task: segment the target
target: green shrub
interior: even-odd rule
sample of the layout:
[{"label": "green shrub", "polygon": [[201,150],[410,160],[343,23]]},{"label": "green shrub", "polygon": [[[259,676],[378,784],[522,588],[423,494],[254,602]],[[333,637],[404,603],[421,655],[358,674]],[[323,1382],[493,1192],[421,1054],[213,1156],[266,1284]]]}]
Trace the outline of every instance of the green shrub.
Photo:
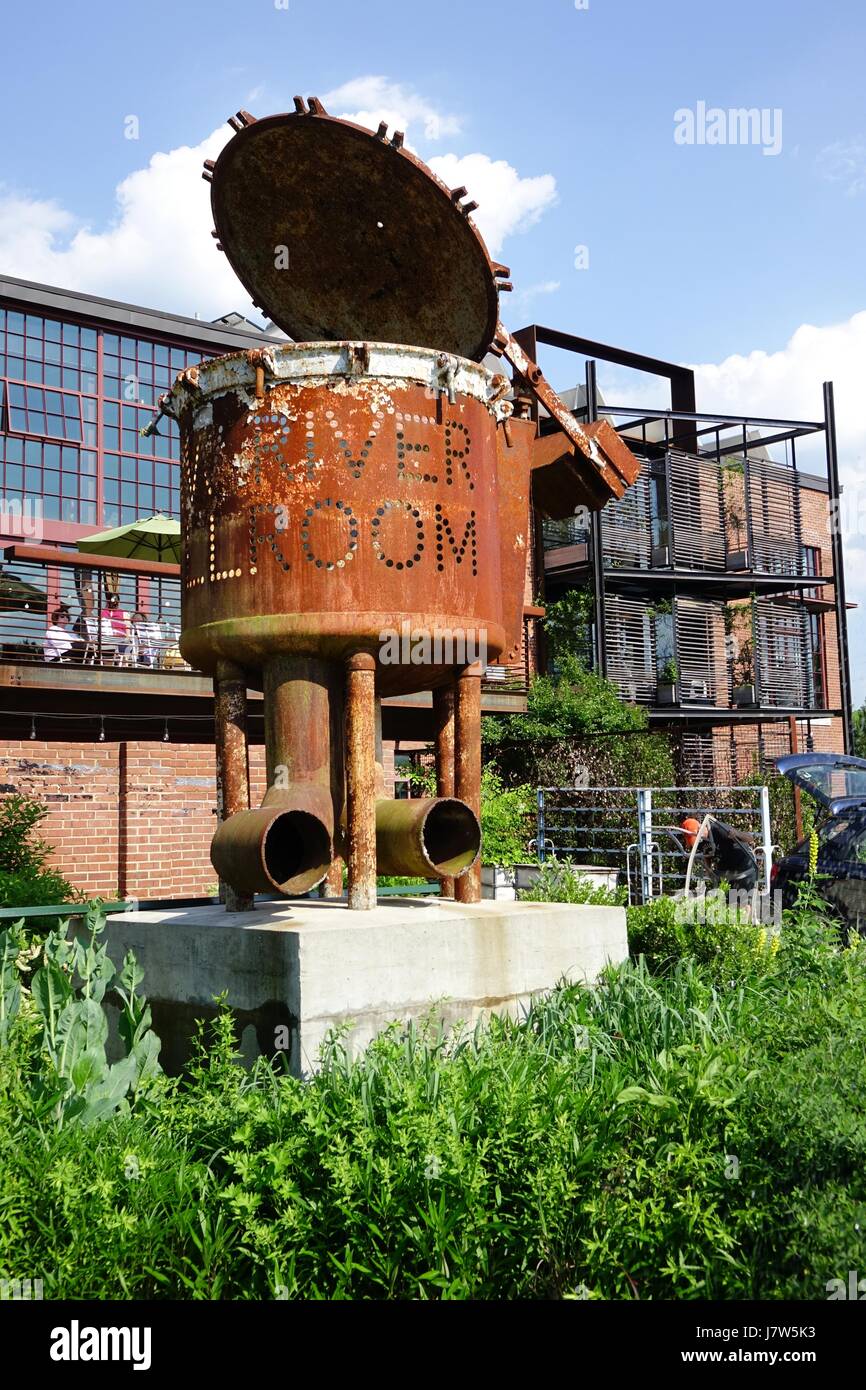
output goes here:
[{"label": "green shrub", "polygon": [[0,799],[0,906],[16,907],[60,904],[81,899],[82,895],[59,873],[48,866],[50,847],[35,833],[48,814],[47,807],[35,800],[21,795],[10,795]]},{"label": "green shrub", "polygon": [[591,647],[591,638],[595,609],[594,595],[589,588],[573,588],[567,590],[561,597],[545,605],[544,631],[550,663],[559,669],[568,658],[576,658],[583,662]]},{"label": "green shrub", "polygon": [[481,785],[481,807],[482,859],[485,864],[509,866],[526,861],[529,856],[527,845],[534,832],[535,793],[530,786],[522,785],[506,789],[494,768],[488,765],[482,768]]},{"label": "green shrub", "polygon": [[646,904],[629,906],[627,913],[629,948],[632,957],[645,957],[651,970],[657,973],[670,968],[681,958],[688,957],[710,968],[714,978],[724,980],[758,969],[771,967],[778,945],[778,937],[761,925],[753,923],[745,912],[728,904],[724,892],[715,895],[708,893],[705,898],[689,899],[657,898]]},{"label": "green shrub", "polygon": [[[0,932],[0,1044],[9,1049],[19,1069],[21,1095],[35,1121],[51,1121],[59,1128],[72,1122],[85,1125],[110,1116],[122,1108],[158,1073],[159,1040],[150,1028],[150,1010],[136,992],[143,978],[130,952],[118,976],[100,937],[105,929],[105,918],[95,911],[87,913],[81,933],[67,936],[68,923],[49,933],[40,947],[26,940],[19,924]],[[107,1060],[108,1019],[101,1005],[111,985],[119,1002],[119,1035],[125,1047],[125,1058],[110,1065]]]},{"label": "green shrub", "polygon": [[575,866],[566,861],[551,860],[542,866],[535,882],[531,888],[519,891],[520,900],[546,902],[561,902],[579,904],[612,905],[622,905],[626,902],[627,894],[624,888],[613,890],[595,883]]},{"label": "green shrub", "polygon": [[[691,899],[657,898],[644,905],[629,905],[626,914],[630,955],[634,958],[644,957],[650,970],[657,974],[673,967],[686,956],[711,968],[713,975],[721,979],[770,966],[778,948],[778,938],[761,926],[752,923],[745,911],[730,905],[724,892]],[[568,861],[553,860],[543,865],[533,888],[519,892],[522,900],[623,906],[627,901],[627,890],[621,887],[613,891],[595,884]]]},{"label": "green shrub", "polygon": [[535,676],[528,693],[526,713],[505,716],[493,715],[485,717],[482,722],[483,741],[489,745],[505,742],[530,742],[555,738],[568,738],[594,733],[612,733],[646,729],[647,712],[637,706],[623,702],[614,684],[584,666],[575,655],[563,654],[558,676]]}]

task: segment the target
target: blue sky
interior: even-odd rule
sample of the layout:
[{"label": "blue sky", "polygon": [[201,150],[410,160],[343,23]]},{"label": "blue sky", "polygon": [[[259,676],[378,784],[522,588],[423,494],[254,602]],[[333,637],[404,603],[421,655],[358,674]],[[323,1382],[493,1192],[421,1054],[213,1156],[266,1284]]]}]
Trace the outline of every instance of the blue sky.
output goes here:
[{"label": "blue sky", "polygon": [[[570,0],[401,3],[289,0],[285,9],[268,0],[73,5],[49,0],[38,7],[8,6],[4,15],[3,154],[0,163],[0,268],[19,274],[207,317],[246,302],[206,240],[206,187],[175,152],[211,141],[229,113],[244,105],[257,115],[288,108],[293,94],[338,94],[335,115],[378,107],[408,114],[408,138],[423,157],[478,170],[479,223],[502,241],[496,253],[511,266],[517,292],[505,307],[511,327],[533,319],[664,357],[703,365],[699,405],[817,417],[823,376],[836,377],[844,477],[852,499],[866,493],[866,427],[858,414],[866,357],[866,228],[866,112],[863,101],[866,6],[851,0],[822,5],[800,1],[592,0],[581,10]],[[674,112],[701,102],[712,108],[755,107],[781,110],[781,152],[769,156],[757,145],[685,146],[674,143]],[[851,596],[866,602],[866,526],[858,524],[847,539]],[[856,697],[866,696],[866,629],[860,614],[852,621]],[[574,268],[577,245],[588,247],[589,269]],[[187,249],[172,215],[196,231]],[[129,115],[138,119],[138,140],[124,138]],[[574,371],[552,364],[562,386]]]}]

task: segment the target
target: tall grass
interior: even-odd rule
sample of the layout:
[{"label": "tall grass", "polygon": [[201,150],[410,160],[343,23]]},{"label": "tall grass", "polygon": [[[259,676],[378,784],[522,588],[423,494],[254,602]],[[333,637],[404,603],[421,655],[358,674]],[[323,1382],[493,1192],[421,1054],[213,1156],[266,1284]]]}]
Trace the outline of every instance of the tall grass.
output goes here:
[{"label": "tall grass", "polygon": [[517,1021],[500,1019],[461,1033],[444,1034],[432,1017],[423,1025],[388,1029],[357,1059],[350,1059],[339,1035],[330,1039],[320,1071],[304,1084],[260,1064],[251,1074],[236,1063],[230,1018],[220,1015],[184,1083],[156,1078],[128,1111],[98,1124],[58,1129],[46,1122],[21,1078],[26,1036],[12,1036],[0,1055],[0,1275],[42,1278],[46,1297],[316,1298],[823,1298],[826,1281],[866,1267],[866,1111],[862,1083],[866,1041],[866,951],[840,948],[812,913],[788,922],[778,952],[735,962],[727,980],[689,958],[654,976],[643,960],[609,971],[595,990],[563,985]]}]

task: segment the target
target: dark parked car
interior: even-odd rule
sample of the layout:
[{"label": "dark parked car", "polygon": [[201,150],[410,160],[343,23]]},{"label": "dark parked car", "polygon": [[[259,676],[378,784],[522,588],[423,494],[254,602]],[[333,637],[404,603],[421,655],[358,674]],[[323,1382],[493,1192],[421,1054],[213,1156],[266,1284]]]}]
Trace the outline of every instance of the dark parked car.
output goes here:
[{"label": "dark parked car", "polygon": [[[817,890],[839,916],[846,930],[866,933],[866,759],[839,754],[813,753],[786,756],[776,762],[778,770],[814,799],[820,809],[816,823],[819,845]],[[798,883],[808,875],[810,843],[807,838],[789,855],[778,861],[773,867],[772,886],[783,893],[783,906],[790,906],[796,898]]]}]

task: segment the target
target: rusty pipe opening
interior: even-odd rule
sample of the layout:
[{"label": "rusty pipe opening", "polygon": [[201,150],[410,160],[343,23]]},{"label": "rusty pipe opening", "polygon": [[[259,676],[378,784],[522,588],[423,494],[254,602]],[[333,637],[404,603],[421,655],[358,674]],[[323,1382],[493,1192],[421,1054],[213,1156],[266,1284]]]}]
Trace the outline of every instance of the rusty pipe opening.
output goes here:
[{"label": "rusty pipe opening", "polygon": [[218,874],[240,892],[251,894],[275,890],[287,896],[302,895],[318,885],[326,876],[332,860],[333,846],[323,807],[317,806],[313,788],[297,788],[294,792],[268,793],[264,805],[256,809],[237,813],[219,826],[211,844],[211,861]]},{"label": "rusty pipe opening", "polygon": [[331,840],[326,827],[317,817],[306,811],[295,809],[278,814],[267,829],[262,845],[262,860],[266,874],[271,884],[286,895],[302,894],[317,886],[327,875],[332,856]]},{"label": "rusty pipe opening", "polygon": [[449,799],[441,798],[433,805],[424,822],[422,839],[424,852],[437,873],[446,876],[454,876],[465,872],[476,860],[480,851],[481,833],[477,817],[466,804],[453,798]]},{"label": "rusty pipe opening", "polygon": [[455,797],[401,800],[379,800],[376,805],[377,873],[443,877],[461,877],[478,859],[481,843],[480,823],[471,808]]}]

